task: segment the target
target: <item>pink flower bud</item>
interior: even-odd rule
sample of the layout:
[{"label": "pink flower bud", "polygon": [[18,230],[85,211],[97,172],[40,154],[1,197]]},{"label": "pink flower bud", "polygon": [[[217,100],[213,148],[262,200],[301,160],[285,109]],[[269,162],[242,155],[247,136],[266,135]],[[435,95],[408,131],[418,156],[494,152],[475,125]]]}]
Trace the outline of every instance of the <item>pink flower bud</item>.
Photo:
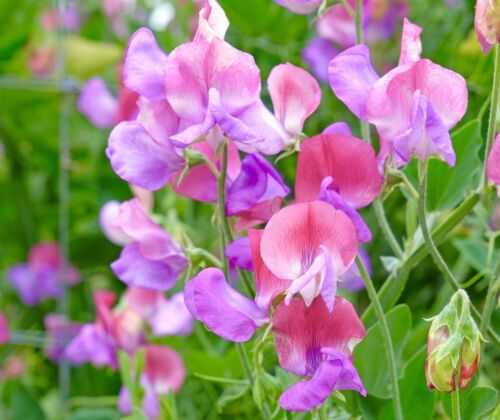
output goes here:
[{"label": "pink flower bud", "polygon": [[478,0],[476,4],[475,25],[476,34],[481,45],[483,53],[487,53],[491,47],[500,42],[500,0]]}]

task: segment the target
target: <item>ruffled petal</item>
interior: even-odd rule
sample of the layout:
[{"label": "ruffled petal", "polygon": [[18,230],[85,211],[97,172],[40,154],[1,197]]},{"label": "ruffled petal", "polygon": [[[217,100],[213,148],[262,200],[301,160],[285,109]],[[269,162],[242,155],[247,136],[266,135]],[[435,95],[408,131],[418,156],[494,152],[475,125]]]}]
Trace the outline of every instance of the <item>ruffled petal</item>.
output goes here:
[{"label": "ruffled petal", "polygon": [[223,40],[226,32],[229,26],[229,22],[225,13],[221,6],[219,4],[217,0],[205,0],[205,3],[203,7],[199,12],[198,27],[197,31],[194,37],[194,42],[204,40],[210,42],[215,37]]},{"label": "ruffled petal", "polygon": [[[354,20],[347,11],[344,5],[339,4],[331,7],[328,10],[323,16],[318,19],[317,24],[317,31],[320,36],[336,43],[343,49],[353,46],[356,42],[356,29]],[[367,9],[367,0],[363,0],[363,8],[365,13],[363,13],[363,30],[368,16]],[[348,0],[349,4],[354,11],[356,10],[356,0]]]},{"label": "ruffled petal", "polygon": [[141,28],[134,33],[130,39],[125,53],[124,62],[124,84],[131,90],[151,100],[157,100],[165,98],[164,68],[167,60],[167,56],[158,45],[152,32],[146,28]]},{"label": "ruffled petal", "polygon": [[108,89],[103,79],[96,77],[86,82],[81,91],[77,104],[79,111],[95,126],[99,128],[105,128],[112,127],[117,121],[118,105],[118,101]]},{"label": "ruffled petal", "polygon": [[170,299],[160,301],[155,307],[149,318],[149,322],[151,326],[152,331],[155,336],[176,335],[184,336],[189,335],[193,332],[193,317],[185,305],[183,292],[175,293]]},{"label": "ruffled petal", "polygon": [[144,371],[149,386],[159,395],[165,395],[169,392],[177,392],[184,382],[186,376],[186,372],[184,364],[178,353],[169,347],[157,345],[144,345],[146,357]]},{"label": "ruffled petal", "polygon": [[406,18],[404,18],[403,32],[402,35],[400,56],[398,65],[402,65],[410,63],[416,62],[420,59],[422,47],[420,37],[421,31],[422,33],[422,28],[412,23]]},{"label": "ruffled petal", "polygon": [[328,360],[323,361],[310,380],[296,383],[289,388],[280,396],[279,403],[282,408],[289,411],[309,411],[322,405],[332,392],[339,390],[353,390],[358,392],[365,396],[366,392],[358,373],[356,369],[349,359],[337,352],[333,352],[328,355]]},{"label": "ruffled petal", "polygon": [[357,252],[357,238],[354,225],[346,214],[336,210],[330,204],[320,201],[295,204],[282,209],[272,217],[265,228],[261,243],[261,255],[267,267],[279,278],[292,280],[297,278],[307,271],[317,256],[322,252],[320,246],[324,245],[330,252],[337,275],[343,274],[352,263]]},{"label": "ruffled petal", "polygon": [[366,142],[351,136],[339,134],[333,135],[319,135],[302,142],[297,164],[297,173],[295,187],[295,193],[297,201],[308,201],[317,199],[320,194],[321,184],[326,177],[330,176],[334,179],[332,186],[349,205],[355,209],[364,207],[371,203],[379,194],[383,183],[383,178],[379,172],[373,147]]},{"label": "ruffled petal", "polygon": [[77,336],[70,342],[65,351],[65,356],[71,364],[78,365],[89,362],[98,367],[107,365],[113,368],[117,368],[115,349],[107,337],[93,325],[88,324],[83,326]]},{"label": "ruffled petal", "polygon": [[255,302],[244,296],[229,286],[221,270],[214,268],[209,268],[202,271],[185,285],[184,294],[186,305],[194,317],[204,324],[216,334],[225,339],[236,342],[243,342],[248,340],[255,334],[256,329],[268,321],[268,314],[259,308]]},{"label": "ruffled petal", "polygon": [[254,270],[254,274],[256,285],[256,295],[255,300],[258,307],[265,311],[269,310],[272,300],[277,296],[283,293],[290,285],[289,281],[277,278],[267,267],[262,259],[260,251],[260,247],[263,231],[261,230],[248,230]]},{"label": "ruffled petal", "polygon": [[120,202],[113,200],[104,204],[101,208],[99,214],[99,223],[102,231],[108,240],[115,244],[119,246],[123,246],[130,242],[132,239],[119,228],[115,226],[115,222],[118,217],[120,209]]},{"label": "ruffled petal", "polygon": [[338,55],[340,51],[336,48],[330,40],[323,38],[317,38],[310,41],[302,51],[301,56],[302,58],[311,68],[316,77],[323,82],[328,83],[329,79],[328,72],[329,62]]},{"label": "ruffled petal", "polygon": [[171,172],[180,168],[184,163],[183,159],[169,143],[160,144],[151,137],[139,122],[122,122],[114,128],[110,135],[106,153],[116,174],[126,181],[149,190],[157,190],[161,188],[168,182]]},{"label": "ruffled petal", "polygon": [[497,136],[490,153],[487,162],[487,176],[490,181],[500,186],[500,132]]},{"label": "ruffled petal", "polygon": [[333,311],[329,312],[323,300],[319,298],[315,299],[311,306],[307,307],[302,299],[294,298],[288,306],[283,302],[278,305],[273,317],[273,332],[278,359],[281,367],[286,370],[302,377],[314,374],[325,358],[321,348],[331,348],[349,359],[355,345],[364,338],[366,332],[351,303],[340,297],[336,297]]},{"label": "ruffled petal", "polygon": [[276,115],[288,132],[295,136],[302,132],[304,121],[316,110],[320,103],[321,99],[321,90],[318,83],[309,73],[302,69],[291,64],[281,64],[273,68],[268,78],[268,88]]},{"label": "ruffled petal", "polygon": [[241,237],[235,240],[228,245],[225,250],[225,254],[228,260],[230,265],[235,268],[240,268],[249,271],[253,271],[253,266],[250,245],[250,241],[248,236],[244,237]]},{"label": "ruffled petal", "polygon": [[357,45],[346,50],[338,55],[330,62],[329,69],[329,74],[330,86],[337,97],[360,119],[366,120],[366,103],[370,90],[379,78],[372,66],[370,58],[370,53],[368,49],[365,45]]},{"label": "ruffled petal", "polygon": [[349,125],[347,123],[343,122],[337,122],[331,124],[323,130],[322,134],[343,134],[348,136],[352,136],[352,132]]},{"label": "ruffled petal", "polygon": [[144,97],[140,97],[138,101],[139,111],[137,119],[153,139],[160,144],[169,145],[171,136],[177,133],[179,126],[179,119],[167,101],[163,99],[164,100],[151,101]]}]

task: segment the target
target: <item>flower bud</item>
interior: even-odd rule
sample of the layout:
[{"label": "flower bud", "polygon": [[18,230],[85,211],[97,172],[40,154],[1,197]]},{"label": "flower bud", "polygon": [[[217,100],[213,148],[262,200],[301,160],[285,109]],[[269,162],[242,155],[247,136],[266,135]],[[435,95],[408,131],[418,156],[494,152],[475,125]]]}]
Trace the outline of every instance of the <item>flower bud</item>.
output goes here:
[{"label": "flower bud", "polygon": [[476,33],[482,48],[483,53],[487,53],[492,46],[500,42],[500,0],[478,0],[476,5],[475,24]]},{"label": "flower bud", "polygon": [[456,388],[456,378],[458,378],[458,386],[461,390],[467,387],[477,369],[479,363],[481,334],[470,314],[468,297],[464,290],[459,290],[452,298],[449,304],[444,307],[442,312],[433,318],[428,339],[428,350],[426,364],[426,376],[429,389],[437,389],[442,392],[453,392]]}]

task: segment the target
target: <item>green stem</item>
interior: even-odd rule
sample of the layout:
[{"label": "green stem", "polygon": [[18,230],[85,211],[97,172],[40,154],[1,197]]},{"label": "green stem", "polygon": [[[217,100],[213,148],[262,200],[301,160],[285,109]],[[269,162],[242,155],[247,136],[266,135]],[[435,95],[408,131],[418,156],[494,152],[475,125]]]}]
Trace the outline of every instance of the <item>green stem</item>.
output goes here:
[{"label": "green stem", "polygon": [[495,268],[489,280],[489,285],[480,326],[480,331],[484,336],[487,332],[487,331],[492,313],[496,303],[496,298],[498,291],[500,283],[500,258],[498,258]]},{"label": "green stem", "polygon": [[452,394],[451,399],[452,397],[452,419],[455,420],[461,420],[460,408],[459,393],[458,380],[459,382],[458,374],[455,374],[454,383],[455,381],[455,390]]},{"label": "green stem", "polygon": [[389,245],[392,251],[397,258],[402,259],[404,255],[403,251],[400,246],[388,222],[382,202],[380,199],[376,199],[373,204],[373,206],[378,223],[381,229],[383,234]]},{"label": "green stem", "polygon": [[481,182],[483,186],[487,185],[486,169],[486,165],[489,152],[491,150],[496,132],[496,124],[500,99],[500,45],[495,45],[495,64],[493,76],[492,96],[490,113],[488,127],[487,140],[485,150],[484,169]]},{"label": "green stem", "polygon": [[358,44],[362,44],[363,42],[363,30],[362,26],[363,14],[363,4],[362,0],[356,0],[356,16],[355,20],[356,28],[356,43]]},{"label": "green stem", "polygon": [[[419,195],[418,216],[424,240],[435,263],[438,268],[454,291],[462,290],[454,275],[439,252],[435,243],[431,236],[427,225],[426,216],[426,197],[427,175],[427,163],[419,162],[419,174],[420,188]],[[500,345],[500,338],[492,328],[487,325],[486,326],[489,338],[498,346]],[[482,324],[481,315],[479,311],[471,304],[471,311],[474,318]]]},{"label": "green stem", "polygon": [[356,262],[370,299],[374,307],[376,316],[379,323],[386,354],[392,385],[394,412],[396,420],[402,420],[403,418],[400,397],[395,355],[387,321],[385,317],[383,309],[372,281],[362,261],[358,255]]},{"label": "green stem", "polygon": [[226,141],[222,144],[221,169],[218,181],[218,204],[217,204],[219,215],[219,223],[221,246],[221,255],[223,271],[227,279],[229,278],[229,274],[227,258],[225,258],[225,250],[232,237],[228,222],[226,215],[225,204],[225,196],[226,180],[228,160],[228,150],[227,143]]}]

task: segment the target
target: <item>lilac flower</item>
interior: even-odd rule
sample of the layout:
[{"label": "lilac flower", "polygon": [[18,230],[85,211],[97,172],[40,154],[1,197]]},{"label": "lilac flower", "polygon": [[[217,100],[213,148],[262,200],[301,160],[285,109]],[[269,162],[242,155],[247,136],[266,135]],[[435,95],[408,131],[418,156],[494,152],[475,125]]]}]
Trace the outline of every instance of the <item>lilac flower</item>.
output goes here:
[{"label": "lilac flower", "polygon": [[[364,282],[361,276],[358,268],[356,264],[353,264],[346,273],[339,277],[339,287],[353,292],[361,290],[365,287]],[[365,248],[360,247],[358,250],[358,255],[362,261],[369,275],[372,275],[372,270],[370,258]]]},{"label": "lilac flower", "polygon": [[82,326],[78,324],[70,322],[64,317],[58,314],[51,314],[45,315],[44,322],[47,334],[46,342],[44,348],[44,352],[47,358],[56,363],[63,357],[66,348],[69,343],[79,332]]},{"label": "lilac flower", "polygon": [[500,133],[498,133],[495,140],[491,151],[488,157],[487,164],[487,176],[490,181],[500,187]]},{"label": "lilac flower", "polygon": [[404,165],[413,154],[423,161],[433,155],[441,156],[450,166],[454,166],[456,158],[452,145],[449,131],[464,115],[467,105],[467,91],[465,81],[460,75],[444,68],[427,59],[420,59],[421,45],[419,36],[422,29],[405,19],[399,65],[380,79],[371,66],[369,51],[363,44],[348,49],[332,60],[329,69],[331,86],[334,92],[350,109],[357,117],[375,125],[381,140],[381,150],[379,159],[384,160],[389,157],[398,166]]},{"label": "lilac flower", "polygon": [[60,296],[61,290],[61,280],[70,286],[80,282],[80,274],[72,265],[64,268],[58,244],[51,242],[42,242],[33,246],[30,251],[27,263],[18,264],[10,268],[8,272],[8,277],[13,287],[15,288],[24,304],[31,306],[35,305],[48,298],[56,298]]},{"label": "lilac flower", "polygon": [[253,271],[252,255],[251,254],[250,240],[248,236],[244,236],[246,237],[241,237],[235,240],[228,245],[225,250],[225,253],[230,265],[233,270],[240,268],[249,271]]},{"label": "lilac flower", "polygon": [[128,285],[141,287],[154,290],[166,290],[173,287],[179,275],[187,267],[187,260],[180,247],[160,226],[150,219],[141,206],[137,198],[121,204],[118,217],[113,224],[132,240],[125,245],[118,260],[111,264],[111,268],[118,278]]}]

